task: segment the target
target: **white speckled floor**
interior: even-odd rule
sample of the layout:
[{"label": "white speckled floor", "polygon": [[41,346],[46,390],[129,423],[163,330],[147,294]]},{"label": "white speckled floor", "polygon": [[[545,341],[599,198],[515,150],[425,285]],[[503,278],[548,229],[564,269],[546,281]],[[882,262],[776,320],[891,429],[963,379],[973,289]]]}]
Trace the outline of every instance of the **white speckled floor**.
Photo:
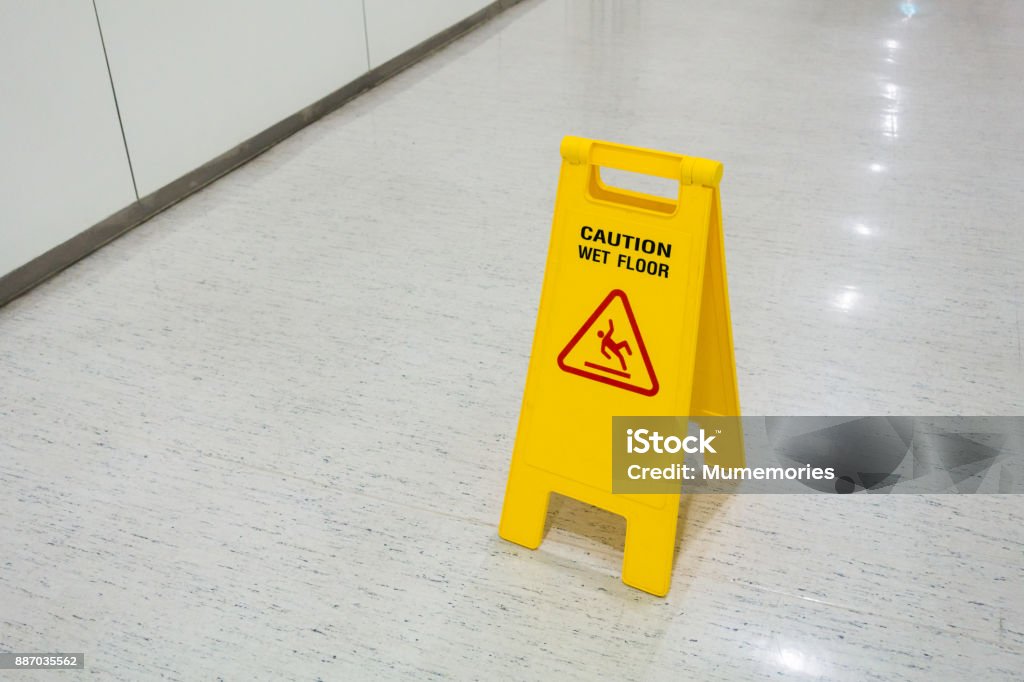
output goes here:
[{"label": "white speckled floor", "polygon": [[1017,496],[685,497],[679,558],[667,600],[637,592],[619,582],[623,528],[614,518],[566,500],[555,501],[548,539],[536,553],[500,541],[496,530],[533,329],[563,135],[570,133],[720,159],[733,315],[743,408],[746,414],[1019,414],[1024,411],[1022,166],[1024,162],[1024,5],[1012,1],[920,2],[909,19],[897,3],[528,1],[162,215],[0,311],[0,651],[85,651],[88,673],[99,679],[692,679],[1002,680],[1024,678],[1024,498]]}]

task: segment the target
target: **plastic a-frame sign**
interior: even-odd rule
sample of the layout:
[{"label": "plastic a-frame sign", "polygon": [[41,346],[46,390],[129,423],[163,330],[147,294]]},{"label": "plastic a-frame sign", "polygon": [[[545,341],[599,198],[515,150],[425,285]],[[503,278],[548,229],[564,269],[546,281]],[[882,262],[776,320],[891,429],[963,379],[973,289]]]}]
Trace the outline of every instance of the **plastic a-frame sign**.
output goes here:
[{"label": "plastic a-frame sign", "polygon": [[[536,329],[499,531],[501,537],[532,549],[541,545],[551,492],[556,492],[626,517],[626,533],[622,580],[629,585],[662,597],[670,588],[680,494],[612,494],[612,416],[740,416],[727,289],[719,187],[723,166],[715,161],[567,136],[561,144],[562,164]],[[601,166],[679,181],[679,193],[675,201],[613,187],[601,181]],[[744,466],[740,460],[726,465]]]}]

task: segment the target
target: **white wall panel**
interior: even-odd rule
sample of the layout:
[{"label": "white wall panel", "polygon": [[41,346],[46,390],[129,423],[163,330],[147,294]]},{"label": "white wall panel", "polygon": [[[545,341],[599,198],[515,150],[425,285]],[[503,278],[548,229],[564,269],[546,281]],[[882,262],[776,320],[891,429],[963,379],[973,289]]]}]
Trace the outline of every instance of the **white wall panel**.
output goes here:
[{"label": "white wall panel", "polygon": [[148,194],[365,73],[368,69],[361,0],[216,0],[98,0],[97,6],[140,196]]},{"label": "white wall panel", "polygon": [[492,0],[365,0],[366,24],[371,68],[376,67],[421,42],[444,30],[490,4]]},{"label": "white wall panel", "polygon": [[87,0],[6,0],[0,3],[0,275],[6,274],[133,202],[135,198],[92,4]]}]

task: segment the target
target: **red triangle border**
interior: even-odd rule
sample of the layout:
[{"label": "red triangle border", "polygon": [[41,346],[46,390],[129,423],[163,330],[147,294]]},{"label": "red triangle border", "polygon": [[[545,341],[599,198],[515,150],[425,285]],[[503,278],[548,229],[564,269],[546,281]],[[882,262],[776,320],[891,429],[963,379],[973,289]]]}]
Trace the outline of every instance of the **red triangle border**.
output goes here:
[{"label": "red triangle border", "polygon": [[[603,383],[650,397],[655,395],[659,390],[659,383],[629,302],[625,292],[619,289],[613,289],[580,328],[557,358],[558,366],[565,372]],[[616,296],[621,299],[640,353],[645,365],[652,383],[651,388],[646,389],[621,381],[576,368],[566,364],[564,360]]]}]

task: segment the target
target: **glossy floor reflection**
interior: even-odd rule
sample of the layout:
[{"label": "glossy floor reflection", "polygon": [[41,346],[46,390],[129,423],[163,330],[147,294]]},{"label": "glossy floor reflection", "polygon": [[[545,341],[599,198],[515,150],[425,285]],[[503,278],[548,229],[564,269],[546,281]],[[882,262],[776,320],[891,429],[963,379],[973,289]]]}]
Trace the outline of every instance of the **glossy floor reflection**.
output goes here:
[{"label": "glossy floor reflection", "polygon": [[746,414],[1020,414],[1024,408],[1021,148],[1024,104],[1024,5],[1010,0],[966,3],[642,2],[529,0],[116,242],[0,312],[0,649],[85,651],[88,671],[99,679],[393,679],[450,678],[737,680],[779,675],[799,679],[1019,679],[1024,668],[1024,499],[986,496],[686,497],[673,590],[665,600],[638,593],[619,582],[623,525],[613,517],[557,499],[545,545],[534,553],[498,540],[496,530],[536,311],[559,161],[558,142],[566,132],[723,160],[724,214],[741,396]]}]

